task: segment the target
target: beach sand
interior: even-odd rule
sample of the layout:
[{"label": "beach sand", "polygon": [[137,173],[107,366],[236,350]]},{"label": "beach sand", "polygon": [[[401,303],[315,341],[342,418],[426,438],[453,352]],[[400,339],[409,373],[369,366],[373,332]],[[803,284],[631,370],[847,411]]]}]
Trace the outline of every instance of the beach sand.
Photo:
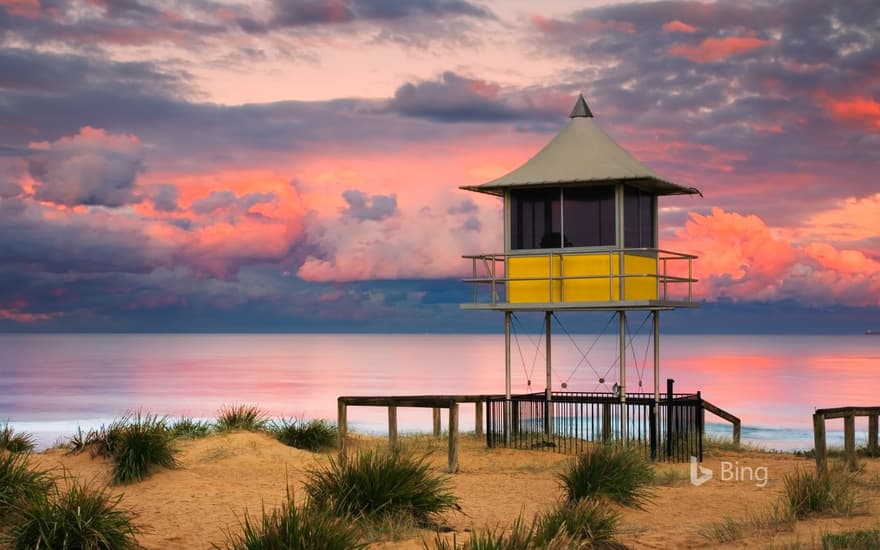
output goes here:
[{"label": "beach sand", "polygon": [[[289,485],[297,502],[304,500],[302,485],[309,469],[323,467],[333,454],[312,453],[287,447],[265,434],[244,432],[217,435],[178,443],[180,468],[158,471],[142,482],[110,489],[123,496],[122,505],[137,513],[137,524],[144,530],[139,541],[149,549],[200,549],[223,543],[230,531],[236,532],[245,509],[256,515],[282,503]],[[623,509],[619,540],[632,548],[761,548],[798,542],[805,548],[818,547],[822,534],[852,528],[880,528],[880,459],[862,459],[870,502],[870,513],[849,518],[817,518],[797,522],[795,529],[774,534],[768,531],[751,532],[741,540],[723,545],[705,538],[698,532],[710,523],[769,510],[782,492],[784,475],[798,468],[814,468],[814,461],[787,454],[749,451],[720,451],[707,456],[703,465],[714,470],[716,478],[697,488],[688,482],[688,464],[658,464],[656,472],[667,481],[654,489],[654,499],[641,510]],[[450,477],[452,490],[459,497],[462,511],[445,514],[440,525],[456,532],[460,541],[467,537],[467,530],[509,525],[520,513],[528,522],[537,512],[550,508],[562,494],[556,476],[572,457],[545,451],[522,451],[486,448],[484,441],[470,437],[461,437],[460,472]],[[100,484],[108,483],[110,466],[105,460],[84,454],[71,456],[56,448],[32,457],[40,466]],[[446,465],[446,441],[426,435],[401,438],[403,448],[416,454],[427,454],[436,473],[443,473]],[[740,467],[767,467],[768,483],[760,488],[755,480],[719,480],[723,460]],[[371,547],[386,549],[420,549],[436,535],[430,530],[411,530],[402,540],[378,542]],[[382,438],[355,436],[353,449],[387,444]]]}]

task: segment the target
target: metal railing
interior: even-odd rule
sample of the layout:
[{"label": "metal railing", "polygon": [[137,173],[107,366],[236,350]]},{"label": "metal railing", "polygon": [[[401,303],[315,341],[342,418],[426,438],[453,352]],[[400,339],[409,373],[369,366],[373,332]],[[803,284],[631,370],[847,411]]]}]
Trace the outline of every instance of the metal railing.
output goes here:
[{"label": "metal railing", "polygon": [[[554,284],[558,285],[559,302],[565,302],[563,281],[607,280],[609,301],[615,301],[615,282],[619,291],[621,301],[626,299],[626,279],[655,278],[657,299],[661,301],[674,300],[693,303],[693,286],[697,281],[693,275],[693,262],[698,256],[659,249],[637,248],[611,249],[602,250],[577,250],[563,251],[555,250],[520,252],[504,254],[483,254],[462,256],[472,262],[472,276],[462,280],[472,285],[474,305],[495,305],[508,303],[510,284],[521,282],[546,282],[548,302],[554,302]],[[547,276],[531,277],[507,277],[509,258],[547,258]],[[608,262],[608,273],[596,274],[565,274],[565,258],[605,256]],[[626,255],[656,259],[657,265],[655,272],[629,272],[624,269]],[[675,298],[670,292],[670,286],[687,285],[687,293]],[[687,275],[671,273],[670,267],[686,262]],[[481,287],[488,291],[487,297],[481,297]],[[559,274],[554,276],[554,265],[558,265]]]},{"label": "metal railing", "polygon": [[[487,398],[486,431],[488,447],[507,447],[525,449],[541,449],[573,454],[581,452],[593,444],[620,441],[623,432],[627,445],[638,449],[645,458],[661,461],[687,462],[692,455],[702,461],[703,411],[701,393],[664,395],[657,404],[653,394],[641,393],[628,393],[624,402],[615,393],[553,392],[548,402],[545,392],[511,396],[509,407],[504,397]],[[621,430],[621,418],[626,418],[627,430]],[[509,422],[506,417],[508,409],[511,417]],[[626,414],[620,414],[625,406]]]}]

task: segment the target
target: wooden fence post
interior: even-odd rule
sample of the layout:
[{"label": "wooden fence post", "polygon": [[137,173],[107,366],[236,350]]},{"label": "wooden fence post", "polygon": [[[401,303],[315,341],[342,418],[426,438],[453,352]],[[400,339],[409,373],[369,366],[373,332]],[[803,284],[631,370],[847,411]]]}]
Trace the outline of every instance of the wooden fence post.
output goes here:
[{"label": "wooden fence post", "polygon": [[854,414],[850,414],[844,417],[844,445],[847,465],[850,471],[855,471],[857,467],[857,462],[855,442],[855,418]]},{"label": "wooden fence post", "polygon": [[825,422],[824,415],[817,413],[813,415],[814,433],[814,447],[817,470],[821,475],[827,473],[827,457],[825,433]]},{"label": "wooden fence post", "polygon": [[459,424],[459,403],[452,401],[449,406],[449,428],[448,473],[455,473],[459,471],[458,454]]},{"label": "wooden fence post", "polygon": [[440,437],[441,433],[441,409],[436,407],[432,409],[433,421],[433,433],[434,437]]},{"label": "wooden fence post", "polygon": [[481,401],[477,401],[475,404],[475,434],[478,438],[483,436],[483,423],[484,403]]},{"label": "wooden fence post", "polygon": [[346,460],[347,419],[347,410],[345,402],[339,398],[338,403],[337,436],[338,456],[339,464],[345,464]]},{"label": "wooden fence post", "polygon": [[398,440],[397,417],[397,407],[389,404],[388,409],[388,419],[389,441],[389,446],[392,451],[396,451],[398,448]]},{"label": "wooden fence post", "polygon": [[878,451],[880,451],[878,448],[878,414],[869,415],[868,424],[868,450],[871,456],[877,456]]},{"label": "wooden fence post", "polygon": [[733,443],[738,446],[740,445],[741,441],[741,422],[738,418],[737,421],[733,422]]}]

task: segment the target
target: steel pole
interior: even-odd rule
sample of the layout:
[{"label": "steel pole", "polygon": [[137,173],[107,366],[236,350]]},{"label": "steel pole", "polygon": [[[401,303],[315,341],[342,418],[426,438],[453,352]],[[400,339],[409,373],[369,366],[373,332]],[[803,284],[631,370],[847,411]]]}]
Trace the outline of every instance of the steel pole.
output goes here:
[{"label": "steel pole", "polygon": [[628,431],[628,417],[626,403],[626,314],[625,310],[618,311],[619,321],[619,362],[620,372],[619,381],[620,403],[620,435],[621,443],[625,445],[627,443]]},{"label": "steel pole", "polygon": [[548,311],[545,314],[545,328],[546,374],[545,396],[546,400],[545,409],[545,434],[550,435],[553,430],[552,386],[552,374],[551,351],[551,330],[552,312]]},{"label": "steel pole", "polygon": [[[660,440],[660,428],[661,424],[660,417],[660,350],[659,336],[660,334],[659,327],[659,310],[652,310],[653,337],[653,359],[654,367],[653,371],[654,381],[654,409],[655,431],[658,443]],[[659,460],[659,449],[656,456]]]},{"label": "steel pole", "polygon": [[504,408],[505,412],[504,419],[504,435],[505,445],[510,445],[512,407],[511,406],[511,325],[511,318],[512,312],[506,310],[504,313],[505,317],[504,321],[505,325],[505,403]]}]

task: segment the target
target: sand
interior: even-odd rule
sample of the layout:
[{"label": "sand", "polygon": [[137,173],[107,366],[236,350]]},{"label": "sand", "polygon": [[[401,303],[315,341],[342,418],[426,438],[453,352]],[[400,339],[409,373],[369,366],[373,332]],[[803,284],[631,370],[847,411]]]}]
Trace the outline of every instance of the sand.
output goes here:
[{"label": "sand", "polygon": [[[309,469],[322,467],[332,455],[302,451],[285,446],[263,433],[232,433],[179,443],[180,469],[158,471],[144,481],[110,489],[123,497],[122,504],[137,514],[137,524],[144,530],[139,541],[149,549],[200,549],[223,543],[229,531],[235,531],[245,510],[255,513],[281,504],[289,485],[297,502],[303,499],[302,483]],[[862,460],[870,503],[870,513],[849,518],[822,518],[798,521],[795,530],[776,533],[760,530],[726,546],[702,537],[698,531],[713,522],[768,510],[781,494],[783,476],[797,468],[814,468],[814,461],[780,453],[726,451],[707,456],[703,465],[714,470],[716,478],[697,488],[688,482],[688,464],[657,465],[657,473],[667,481],[654,489],[654,500],[642,510],[623,509],[619,540],[632,548],[736,548],[801,543],[804,548],[817,547],[822,534],[859,527],[880,528],[880,459]],[[451,476],[451,487],[460,500],[462,511],[444,515],[441,525],[458,533],[459,540],[467,537],[466,530],[508,525],[520,514],[530,520],[536,513],[552,506],[561,494],[556,476],[572,457],[545,451],[520,451],[487,448],[481,439],[461,438],[460,472]],[[108,483],[110,466],[105,460],[84,454],[72,456],[56,449],[33,456],[39,465],[101,484]],[[446,463],[445,440],[424,436],[402,438],[406,450],[427,455],[437,473],[443,473]],[[767,467],[768,481],[763,488],[754,480],[719,480],[723,460],[742,473],[744,467]],[[431,530],[411,530],[402,540],[378,542],[372,546],[384,549],[418,549],[435,537]],[[385,444],[382,439],[359,437],[353,447],[365,447]]]}]

